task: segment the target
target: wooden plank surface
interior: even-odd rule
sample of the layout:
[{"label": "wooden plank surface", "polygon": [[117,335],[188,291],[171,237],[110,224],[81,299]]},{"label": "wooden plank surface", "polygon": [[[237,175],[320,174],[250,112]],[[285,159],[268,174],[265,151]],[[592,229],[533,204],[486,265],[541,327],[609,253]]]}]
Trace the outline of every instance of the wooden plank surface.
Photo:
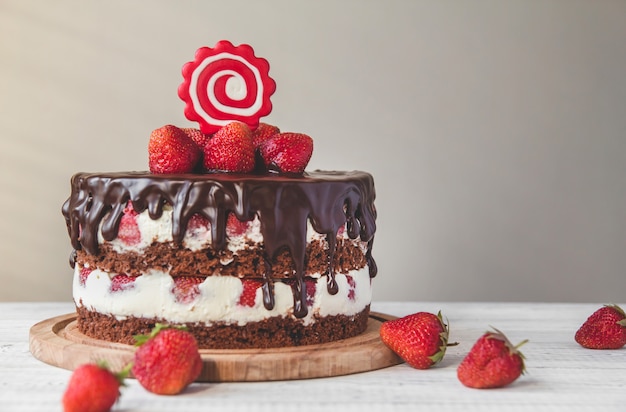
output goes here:
[{"label": "wooden plank surface", "polygon": [[[364,373],[316,379],[256,382],[194,383],[180,396],[159,396],[148,393],[134,380],[130,379],[114,412],[163,412],[177,410],[188,412],[224,411],[319,412],[331,410],[363,412],[372,411],[403,411],[570,412],[624,412],[626,403],[626,349],[610,351],[595,351],[582,348],[573,339],[574,333],[587,316],[605,302],[580,304],[576,303],[374,302],[371,310],[400,316],[419,311],[442,312],[450,321],[451,341],[458,341],[460,345],[449,348],[445,358],[437,367],[424,371],[413,369],[403,364]],[[29,329],[40,321],[73,311],[73,304],[69,303],[0,303],[0,412],[61,411],[60,400],[71,372],[39,361],[29,351]],[[514,343],[529,339],[522,349],[527,359],[527,373],[509,387],[495,390],[477,390],[464,387],[456,377],[456,368],[476,339],[491,325],[503,330]]]},{"label": "wooden plank surface", "polygon": [[[356,337],[324,344],[282,348],[235,350],[200,350],[203,366],[198,382],[267,381],[315,378],[337,376],[370,371],[399,364],[403,361],[384,345],[379,338],[380,325],[385,321],[394,317],[381,313],[371,313],[366,331]],[[75,314],[71,313],[50,318],[37,323],[30,329],[30,351],[38,359],[51,365],[73,370],[81,364],[103,360],[114,370],[120,370],[131,361],[136,347],[94,339],[84,335],[78,331]]]}]

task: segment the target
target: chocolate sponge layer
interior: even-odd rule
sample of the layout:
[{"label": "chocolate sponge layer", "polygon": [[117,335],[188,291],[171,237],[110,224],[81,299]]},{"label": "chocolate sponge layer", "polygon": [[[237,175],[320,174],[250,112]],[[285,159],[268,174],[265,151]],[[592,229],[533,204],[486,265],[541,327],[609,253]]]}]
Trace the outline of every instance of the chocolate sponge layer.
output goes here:
[{"label": "chocolate sponge layer", "polygon": [[[258,322],[252,322],[242,326],[225,324],[221,323],[208,326],[197,324],[186,324],[187,328],[196,338],[201,349],[237,349],[282,347],[324,343],[355,336],[366,330],[369,313],[369,304],[364,310],[353,316],[342,315],[321,317],[315,316],[315,322],[305,326],[301,320],[287,317],[274,317]],[[168,323],[161,319],[150,319],[130,317],[119,321],[114,317],[90,311],[84,307],[77,307],[78,318],[77,322],[79,331],[92,338],[129,344],[135,344],[133,336],[139,334],[148,334],[157,322]]]},{"label": "chocolate sponge layer", "polygon": [[[97,254],[93,255],[81,250],[77,251],[76,261],[79,265],[101,270],[110,273],[122,273],[132,276],[138,276],[150,269],[169,271],[171,276],[197,276],[228,275],[243,278],[262,278],[266,268],[264,261],[262,248],[251,245],[236,253],[226,250],[217,251],[211,248],[195,251],[180,247],[171,243],[154,243],[141,254],[136,252],[117,253],[109,243],[102,244]],[[335,273],[345,273],[363,268],[368,262],[357,241],[338,239],[333,258],[333,268]],[[325,242],[315,240],[307,245],[305,263],[305,275],[318,274],[326,274],[328,270],[329,252]],[[272,271],[271,278],[279,279],[292,277],[295,270],[293,260],[285,249],[271,265]]]}]

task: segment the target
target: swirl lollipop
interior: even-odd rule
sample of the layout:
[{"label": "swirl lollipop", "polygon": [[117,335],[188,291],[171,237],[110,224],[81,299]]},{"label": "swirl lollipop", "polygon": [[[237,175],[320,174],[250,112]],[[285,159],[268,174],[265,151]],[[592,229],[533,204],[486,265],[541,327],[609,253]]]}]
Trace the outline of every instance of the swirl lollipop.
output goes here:
[{"label": "swirl lollipop", "polygon": [[184,113],[187,119],[198,122],[202,133],[213,134],[223,126],[233,121],[243,122],[253,129],[258,126],[260,118],[269,114],[272,108],[270,97],[277,87],[273,79],[269,77],[269,64],[266,59],[256,57],[251,46],[243,44],[236,47],[228,41],[222,40],[217,43],[214,48],[202,47],[196,51],[195,60],[184,64],[182,71],[184,81],[178,89],[178,95],[186,104]]}]

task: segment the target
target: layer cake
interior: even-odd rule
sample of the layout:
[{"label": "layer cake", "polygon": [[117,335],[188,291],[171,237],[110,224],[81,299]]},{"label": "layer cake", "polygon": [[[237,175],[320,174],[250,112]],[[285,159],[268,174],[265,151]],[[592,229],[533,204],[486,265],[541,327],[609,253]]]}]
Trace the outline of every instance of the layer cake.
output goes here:
[{"label": "layer cake", "polygon": [[272,109],[269,99],[276,85],[269,75],[269,63],[255,56],[250,45],[236,46],[221,40],[214,48],[199,48],[194,61],[183,65],[183,81],[178,94],[186,103],[185,116],[199,123],[199,130],[168,125],[152,131],[148,147],[150,172],[78,173],[71,178],[71,194],[62,207],[72,245],[73,289],[79,331],[89,336],[103,340],[133,344],[135,335],[148,333],[156,323],[183,325],[193,332],[201,348],[263,348],[323,343],[356,336],[366,329],[371,299],[371,281],[377,271],[372,255],[376,214],[373,176],[365,172],[305,171],[313,150],[313,139],[302,133],[282,133],[277,127],[258,121]]},{"label": "layer cake", "polygon": [[299,177],[223,174],[191,175],[158,175],[147,173],[76,174],[71,181],[71,195],[62,208],[75,252],[70,259],[74,269],[73,287],[80,330],[91,337],[133,344],[133,335],[147,332],[158,322],[187,325],[195,333],[201,347],[210,348],[270,347],[319,343],[353,336],[365,330],[371,298],[371,278],[377,273],[371,252],[375,228],[374,186],[372,176],[363,172],[311,172]]}]

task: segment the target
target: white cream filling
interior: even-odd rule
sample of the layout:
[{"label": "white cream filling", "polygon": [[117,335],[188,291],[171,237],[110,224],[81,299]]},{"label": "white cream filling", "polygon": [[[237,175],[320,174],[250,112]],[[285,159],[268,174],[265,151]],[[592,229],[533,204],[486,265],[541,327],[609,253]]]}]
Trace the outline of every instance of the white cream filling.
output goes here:
[{"label": "white cream filling", "polygon": [[[147,210],[137,215],[136,219],[141,239],[137,244],[129,245],[117,238],[109,242],[117,253],[134,252],[140,253],[153,243],[165,243],[173,241],[172,230],[172,207],[166,206],[158,219],[151,219]],[[247,242],[259,244],[263,242],[259,217],[255,215],[255,219],[250,222],[244,234],[229,237],[227,247],[230,251],[235,252],[242,250]],[[193,251],[205,249],[211,245],[211,235],[209,227],[200,227],[186,231],[182,242],[184,247]],[[307,243],[316,240],[325,239],[325,235],[316,232],[312,226],[310,220],[307,220]],[[98,242],[101,244],[106,242],[103,237],[100,229],[98,233]],[[343,239],[349,239],[345,229],[342,235]]]},{"label": "white cream filling", "polygon": [[[99,313],[111,315],[120,320],[130,317],[156,318],[171,322],[182,323],[202,323],[208,325],[218,322],[243,325],[249,322],[254,322],[277,316],[293,317],[293,292],[290,286],[278,281],[274,283],[275,306],[269,311],[264,307],[261,287],[257,289],[254,307],[240,306],[238,302],[244,287],[239,278],[228,276],[209,276],[199,285],[200,293],[193,302],[185,304],[177,301],[172,291],[174,284],[172,277],[168,274],[160,271],[152,270],[137,278],[131,287],[115,292],[110,292],[112,275],[100,270],[92,270],[84,285],[80,285],[80,267],[76,265],[73,282],[73,297],[77,305]],[[332,295],[327,291],[326,276],[318,276],[312,306],[308,306],[308,315],[301,320],[306,324],[312,323],[314,314],[322,316],[343,315],[352,316],[362,311],[371,301],[371,284],[368,267],[348,273],[354,279],[354,293],[352,298],[348,297],[351,287],[345,274],[336,274],[336,279],[339,289],[338,294]]]}]

